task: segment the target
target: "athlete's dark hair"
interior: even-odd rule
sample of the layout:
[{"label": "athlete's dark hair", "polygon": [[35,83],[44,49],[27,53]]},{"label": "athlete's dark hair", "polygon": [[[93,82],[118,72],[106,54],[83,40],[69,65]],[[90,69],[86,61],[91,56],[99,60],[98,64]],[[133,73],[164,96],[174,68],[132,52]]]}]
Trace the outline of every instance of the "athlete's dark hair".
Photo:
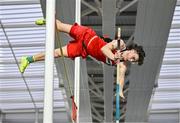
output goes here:
[{"label": "athlete's dark hair", "polygon": [[100,38],[104,40],[104,41],[108,43],[112,41],[113,39],[106,37],[100,36]]},{"label": "athlete's dark hair", "polygon": [[135,44],[137,43],[133,43],[127,46],[126,47],[127,50],[129,50],[133,49],[138,53],[139,57],[138,61],[138,65],[142,65],[144,60],[145,55],[145,51],[144,51],[142,46]]}]

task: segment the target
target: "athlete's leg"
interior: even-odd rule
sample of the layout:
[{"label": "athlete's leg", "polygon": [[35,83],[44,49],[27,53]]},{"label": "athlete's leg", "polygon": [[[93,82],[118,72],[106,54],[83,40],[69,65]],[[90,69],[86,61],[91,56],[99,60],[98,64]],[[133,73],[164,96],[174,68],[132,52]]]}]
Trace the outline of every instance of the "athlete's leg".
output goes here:
[{"label": "athlete's leg", "polygon": [[[60,20],[56,19],[56,23],[57,29],[58,31],[68,33],[69,35],[70,30],[72,26],[73,25],[62,23]],[[46,20],[42,19],[39,19],[38,21],[37,19],[35,23],[38,25],[45,25],[46,24]]]},{"label": "athlete's leg", "polygon": [[[28,65],[33,62],[40,61],[44,60],[45,58],[45,53],[39,53],[33,56],[23,57],[21,58],[20,71],[21,72],[23,73]],[[61,32],[67,33],[69,34],[72,27],[72,25],[63,23],[61,21],[57,20],[56,21],[57,30]],[[54,53],[54,57],[57,58],[57,57],[61,57],[62,55],[59,48],[57,49],[55,49]],[[67,46],[64,46],[63,48],[62,46],[63,54],[66,58],[67,56],[68,58],[67,47]],[[45,24],[45,21],[41,21],[44,22]],[[38,24],[39,26],[39,21]],[[43,25],[42,23],[41,25]]]},{"label": "athlete's leg", "polygon": [[[34,59],[34,63],[36,61],[41,61],[45,59],[45,53],[39,53],[33,56]],[[62,56],[60,49],[61,48],[58,48],[54,50],[54,57],[57,58]],[[67,50],[67,46],[63,46],[65,47],[62,47],[62,51],[64,56],[67,57],[68,57]]]},{"label": "athlete's leg", "polygon": [[63,23],[60,21],[56,19],[56,24],[58,31],[66,33],[68,33],[69,35],[72,25]]},{"label": "athlete's leg", "polygon": [[[45,53],[39,53],[33,56],[29,56],[23,57],[21,59],[20,68],[20,72],[23,73],[29,64],[37,61],[41,61],[45,59]],[[60,48],[56,49],[54,51],[54,57],[57,58],[62,56],[60,49]],[[65,47],[62,47],[62,51],[64,56],[67,57],[68,57],[67,48],[67,46],[63,46]]]}]

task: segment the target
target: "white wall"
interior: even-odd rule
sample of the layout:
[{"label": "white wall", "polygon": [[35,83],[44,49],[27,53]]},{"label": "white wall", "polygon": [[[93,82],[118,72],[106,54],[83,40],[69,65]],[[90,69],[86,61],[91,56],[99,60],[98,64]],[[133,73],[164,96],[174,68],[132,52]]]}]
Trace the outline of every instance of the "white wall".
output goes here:
[{"label": "white wall", "polygon": [[165,113],[166,112],[162,113],[151,113],[149,117],[149,122],[147,123],[179,123],[179,113],[177,112],[171,112],[167,113],[169,112]]},{"label": "white wall", "polygon": [[[35,113],[10,113],[3,115],[3,122],[1,123],[35,123]],[[67,117],[67,113],[65,112],[58,112],[54,113],[54,123],[67,123],[68,119]],[[42,115],[43,117],[42,113],[39,114],[39,118],[38,122],[39,121],[38,123],[43,123],[43,119]]]}]

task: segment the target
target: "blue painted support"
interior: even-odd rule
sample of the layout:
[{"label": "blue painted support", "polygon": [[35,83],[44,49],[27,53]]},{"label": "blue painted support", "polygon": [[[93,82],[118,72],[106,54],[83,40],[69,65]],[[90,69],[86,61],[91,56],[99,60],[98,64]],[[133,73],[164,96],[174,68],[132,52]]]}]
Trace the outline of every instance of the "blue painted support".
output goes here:
[{"label": "blue painted support", "polygon": [[119,121],[120,117],[120,95],[119,97],[120,89],[120,85],[118,84],[116,84],[116,121]]}]

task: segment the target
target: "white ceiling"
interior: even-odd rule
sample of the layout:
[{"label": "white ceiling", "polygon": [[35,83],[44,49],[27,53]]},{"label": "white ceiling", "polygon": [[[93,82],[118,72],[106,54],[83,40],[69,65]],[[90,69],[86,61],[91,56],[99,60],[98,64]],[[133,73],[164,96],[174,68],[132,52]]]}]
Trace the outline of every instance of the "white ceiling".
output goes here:
[{"label": "white ceiling", "polygon": [[[19,61],[22,56],[27,55],[33,55],[40,52],[44,52],[45,44],[45,27],[35,26],[35,20],[43,17],[41,8],[39,0],[8,0],[10,1],[4,0],[6,1],[0,1],[0,17],[2,24],[4,28],[5,34],[0,27],[0,109],[5,112],[7,110],[13,110],[41,108],[43,107],[44,75],[44,62],[40,62],[33,64],[29,66],[24,74],[25,79],[29,89],[30,87],[30,92],[28,91],[24,81],[18,69],[15,59],[12,54],[12,51],[15,53],[15,58]],[[54,67],[55,71],[54,86],[55,89],[54,94],[54,108],[65,108],[64,96],[58,86],[59,81],[57,75],[56,68]],[[7,39],[5,32],[10,42],[9,44]],[[33,99],[29,97],[31,92]],[[33,106],[33,100],[36,102]],[[9,45],[12,46],[12,50],[10,48]]]}]

